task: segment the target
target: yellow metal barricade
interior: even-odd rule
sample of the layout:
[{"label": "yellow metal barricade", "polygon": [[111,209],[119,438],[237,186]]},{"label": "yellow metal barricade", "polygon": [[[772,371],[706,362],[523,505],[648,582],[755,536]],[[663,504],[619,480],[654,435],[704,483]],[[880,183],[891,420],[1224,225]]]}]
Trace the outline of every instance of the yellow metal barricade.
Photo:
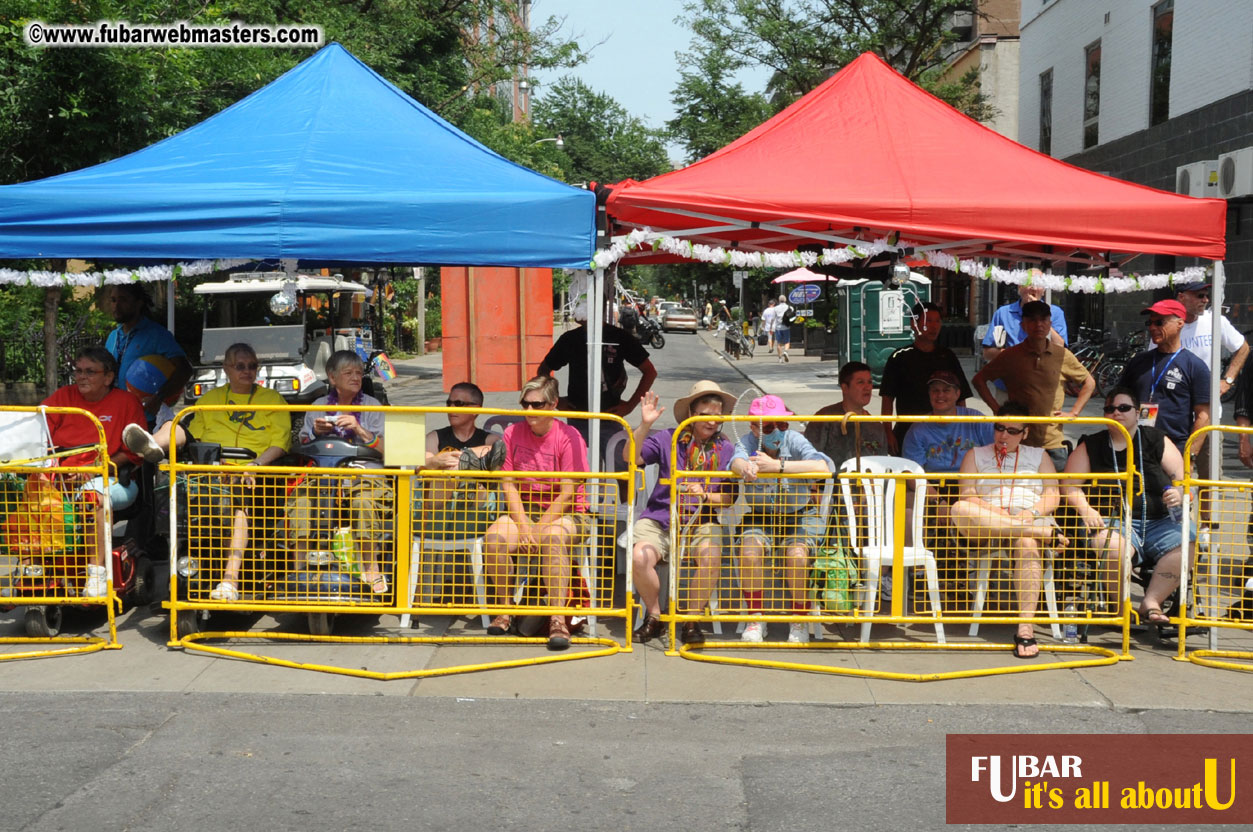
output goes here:
[{"label": "yellow metal barricade", "polygon": [[[630,610],[613,572],[620,505],[630,505],[634,495],[634,444],[627,423],[615,416],[546,410],[545,416],[600,419],[602,431],[624,430],[623,471],[601,473],[535,470],[535,444],[518,437],[518,470],[501,470],[504,459],[469,451],[456,468],[426,467],[426,430],[444,426],[446,413],[514,417],[526,431],[525,411],[477,408],[355,407],[353,412],[384,412],[383,459],[361,460],[366,451],[348,450],[324,436],[269,465],[230,465],[188,460],[182,451],[171,452],[171,510],[176,567],[170,576],[171,646],[270,664],[385,680],[415,678],[596,657],[630,650],[630,643],[606,634],[606,618],[628,628]],[[452,666],[388,672],[257,655],[213,642],[249,640],[351,644],[455,644],[544,646],[554,616],[566,620],[573,650]],[[278,615],[278,628],[239,630],[201,629],[206,615],[229,611]],[[335,634],[336,618],[348,615],[400,615],[399,628],[387,622],[369,635]],[[473,622],[439,635],[408,635],[404,629],[423,616],[471,616]],[[325,405],[256,407],[298,413],[326,411]],[[238,411],[236,406],[196,406],[185,412]]]},{"label": "yellow metal barricade", "polygon": [[[799,472],[790,460],[781,472],[773,462],[761,467],[747,497],[746,478],[729,471],[681,471],[677,440],[671,454],[671,550],[680,554],[672,559],[669,622],[672,654],[703,661],[912,681],[922,681],[1112,664],[1129,658],[1129,542],[1117,533],[1127,515],[1126,489],[1139,489],[1137,473],[1053,474],[1009,469],[980,474],[929,474],[903,458],[854,457],[833,473]],[[934,672],[900,672],[757,657],[764,651],[939,650],[1001,653],[1009,660],[997,666]],[[1014,661],[1005,643],[990,643],[976,635],[980,626],[1021,624],[1049,627],[1055,643],[1041,643],[1041,651],[1075,657],[1066,661]],[[741,637],[680,645],[679,624],[692,621],[715,625],[715,631],[740,627]],[[852,434],[864,425],[898,421],[873,416],[788,416],[789,425],[835,422]],[[900,418],[904,422],[943,423],[1050,422],[1041,417],[923,417]],[[987,511],[985,502],[1001,498],[1046,506],[1038,517],[1025,508],[1009,521]],[[693,495],[739,489],[732,506],[712,506],[707,495],[696,512]],[[1062,498],[1062,489],[1077,488],[1093,511],[1086,520]],[[739,417],[690,417],[674,435],[696,420],[733,423],[743,435],[757,418]],[[1086,643],[1089,628],[1109,628],[1109,647]],[[1075,423],[1127,432],[1114,421],[1075,418]],[[839,625],[843,638],[829,640],[826,628]],[[1075,626],[1074,639],[1063,639],[1066,624]],[[746,650],[747,656],[718,655],[727,650]],[[883,639],[889,626],[898,628],[895,639]],[[870,641],[871,627],[878,626],[881,640]]]},{"label": "yellow metal barricade", "polygon": [[[115,610],[119,602],[115,593],[111,535],[111,508],[106,497],[112,480],[103,428],[91,413],[73,408],[0,406],[0,441],[6,461],[0,462],[0,533],[3,537],[3,561],[0,565],[0,607],[21,609],[25,636],[0,636],[0,643],[39,646],[35,649],[0,654],[0,661],[94,652],[103,649],[121,649],[116,637]],[[45,419],[49,415],[88,419],[97,434],[97,444],[60,451],[51,450]],[[103,608],[109,636],[61,635],[64,611],[73,607]],[[88,567],[100,568],[88,596]]]},{"label": "yellow metal barricade", "polygon": [[[1212,451],[1221,454],[1221,443],[1253,439],[1253,429],[1227,426],[1208,426],[1190,435],[1184,454],[1185,477],[1183,483],[1185,494],[1184,551],[1193,555],[1185,560],[1179,615],[1178,655],[1200,665],[1244,671],[1253,670],[1253,645],[1246,636],[1253,630],[1253,551],[1250,547],[1253,528],[1253,482],[1233,478],[1235,472],[1223,471],[1219,480],[1211,480],[1209,470],[1195,470],[1191,456],[1207,441],[1216,444]],[[1189,651],[1185,643],[1189,627],[1209,628],[1209,648]],[[1219,637],[1237,641],[1226,649],[1219,649]]]}]

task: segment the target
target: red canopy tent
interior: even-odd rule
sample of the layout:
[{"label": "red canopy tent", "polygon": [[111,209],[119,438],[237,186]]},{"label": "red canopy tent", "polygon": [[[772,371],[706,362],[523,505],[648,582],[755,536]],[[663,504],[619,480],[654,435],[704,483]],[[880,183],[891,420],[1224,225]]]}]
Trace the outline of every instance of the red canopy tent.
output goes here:
[{"label": "red canopy tent", "polygon": [[688,167],[641,182],[629,180],[613,185],[606,206],[618,234],[639,227],[674,233],[694,242],[744,250],[791,250],[802,242],[842,245],[896,234],[923,249],[942,249],[954,255],[1105,263],[1109,253],[1159,253],[1222,259],[1225,251],[1225,201],[1179,196],[1077,168],[1023,146],[979,124],[908,81],[874,54],[864,54],[796,103],[736,141]]}]

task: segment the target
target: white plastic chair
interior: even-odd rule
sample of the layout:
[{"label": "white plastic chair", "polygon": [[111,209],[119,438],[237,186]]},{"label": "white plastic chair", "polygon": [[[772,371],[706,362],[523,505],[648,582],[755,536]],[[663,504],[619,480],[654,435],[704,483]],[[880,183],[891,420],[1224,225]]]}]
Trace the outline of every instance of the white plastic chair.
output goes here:
[{"label": "white plastic chair", "polygon": [[[840,479],[850,543],[854,552],[864,563],[866,590],[864,609],[867,616],[872,613],[877,599],[882,569],[893,567],[895,554],[895,508],[897,499],[904,499],[904,480],[869,477],[860,481],[865,494],[865,537],[863,541],[857,518],[857,503],[852,479]],[[935,554],[922,545],[924,511],[919,509],[925,502],[927,487],[924,470],[912,460],[889,456],[860,457],[860,467],[856,458],[845,461],[840,467],[842,473],[886,474],[893,473],[910,473],[919,475],[915,480],[915,509],[912,522],[912,534],[915,545],[903,547],[903,565],[907,568],[922,566],[925,571],[932,612],[937,618],[935,629],[938,644],[946,644],[943,624],[938,618],[940,611],[940,597]],[[862,625],[860,637],[862,643],[868,642],[872,623],[867,621]]]},{"label": "white plastic chair", "polygon": [[514,415],[502,414],[496,414],[487,418],[483,425],[483,429],[489,433],[498,433],[503,434],[504,429],[510,425],[523,420],[524,417]]}]

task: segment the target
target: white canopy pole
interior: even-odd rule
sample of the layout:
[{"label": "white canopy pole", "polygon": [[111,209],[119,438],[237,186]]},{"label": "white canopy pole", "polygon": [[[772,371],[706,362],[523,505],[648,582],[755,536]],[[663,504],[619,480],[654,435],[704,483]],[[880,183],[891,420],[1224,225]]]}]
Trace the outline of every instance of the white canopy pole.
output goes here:
[{"label": "white canopy pole", "polygon": [[[589,412],[595,414],[601,411],[604,297],[604,269],[596,269],[593,273],[587,296],[588,386],[589,399],[588,404]],[[600,436],[600,421],[593,417],[589,422],[589,470],[593,473],[598,473],[601,469],[599,440]]]},{"label": "white canopy pole", "polygon": [[[1214,273],[1211,292],[1211,307],[1210,402],[1211,423],[1218,425],[1221,402],[1221,384],[1222,314],[1224,293],[1225,273],[1223,261],[1214,261]],[[1219,435],[1215,434],[1208,438],[1212,441],[1208,472],[1203,472],[1204,477],[1214,481],[1218,479],[1221,460],[1217,446],[1220,439]]]}]

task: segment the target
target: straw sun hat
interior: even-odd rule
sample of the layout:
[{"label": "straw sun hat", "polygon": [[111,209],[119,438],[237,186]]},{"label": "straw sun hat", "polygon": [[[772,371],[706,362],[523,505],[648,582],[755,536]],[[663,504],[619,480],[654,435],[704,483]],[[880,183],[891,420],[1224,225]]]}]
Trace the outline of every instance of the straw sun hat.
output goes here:
[{"label": "straw sun hat", "polygon": [[674,417],[677,422],[681,422],[689,417],[691,404],[696,400],[709,395],[717,395],[723,401],[723,414],[730,414],[736,403],[736,397],[720,388],[717,383],[709,380],[702,380],[697,382],[691,387],[688,395],[676,401],[674,407]]}]

